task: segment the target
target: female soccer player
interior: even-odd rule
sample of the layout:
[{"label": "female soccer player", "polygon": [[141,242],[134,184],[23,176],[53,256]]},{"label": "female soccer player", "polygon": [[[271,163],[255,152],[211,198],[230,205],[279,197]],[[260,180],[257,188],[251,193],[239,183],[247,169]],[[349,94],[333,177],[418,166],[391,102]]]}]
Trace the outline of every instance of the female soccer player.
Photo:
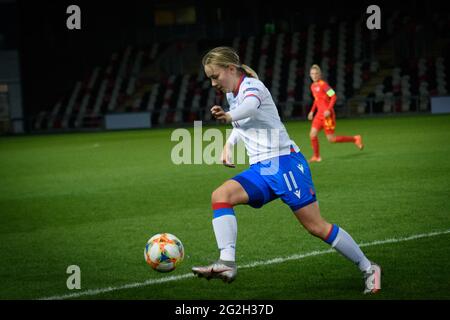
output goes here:
[{"label": "female soccer player", "polygon": [[[322,160],[320,156],[319,149],[318,133],[323,129],[329,142],[336,143],[353,142],[361,151],[364,146],[360,135],[352,136],[336,136],[334,135],[336,123],[334,110],[334,106],[337,98],[335,92],[328,84],[328,83],[321,79],[321,68],[315,64],[310,68],[310,76],[313,82],[311,85],[311,91],[314,97],[314,103],[308,115],[308,120],[312,121],[312,126],[310,132],[310,137],[313,150],[313,157],[310,158],[309,162],[319,162]],[[317,108],[316,116],[313,115]]]},{"label": "female soccer player", "polygon": [[212,115],[220,121],[232,124],[233,130],[225,145],[222,157],[224,165],[234,167],[230,155],[230,149],[239,139],[243,139],[249,158],[250,168],[226,181],[212,193],[213,228],[220,253],[219,260],[210,265],[191,268],[194,274],[208,279],[219,278],[226,282],[232,282],[238,274],[235,259],[235,248],[237,236],[237,221],[235,216],[234,207],[241,204],[247,204],[257,209],[278,197],[289,206],[300,223],[313,235],[320,238],[358,266],[365,276],[365,293],[376,293],[380,288],[381,270],[378,265],[368,260],[357,244],[346,231],[335,224],[330,224],[321,217],[309,166],[306,160],[288,134],[278,115],[277,109],[270,93],[251,68],[241,63],[238,54],[230,47],[217,47],[208,52],[202,60],[206,76],[211,79],[212,86],[225,93],[230,106],[230,112],[225,112],[221,106],[216,105],[211,108]]}]

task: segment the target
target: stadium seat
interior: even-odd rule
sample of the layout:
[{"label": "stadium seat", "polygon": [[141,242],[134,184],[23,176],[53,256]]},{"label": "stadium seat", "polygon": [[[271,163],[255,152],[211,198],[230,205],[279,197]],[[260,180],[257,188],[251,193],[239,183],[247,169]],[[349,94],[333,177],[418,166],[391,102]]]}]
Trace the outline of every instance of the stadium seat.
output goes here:
[{"label": "stadium seat", "polygon": [[[414,17],[402,16],[395,12],[386,17],[386,28],[381,32],[369,32],[363,26],[366,20],[335,16],[326,21],[300,25],[294,30],[266,34],[261,36],[241,34],[225,41],[224,45],[229,45],[238,50],[243,63],[253,67],[272,94],[274,100],[282,109],[280,114],[287,118],[303,114],[301,106],[309,110],[312,102],[309,71],[312,64],[320,64],[322,75],[336,91],[338,108],[358,92],[364,92],[364,87],[373,75],[386,67],[386,56],[379,60],[376,55],[377,47],[394,40],[396,32],[407,24],[413,26],[417,25]],[[156,59],[164,45],[154,44],[147,48],[135,48],[128,46],[122,51],[112,54],[106,66],[96,66],[83,80],[79,80],[68,95],[58,100],[50,111],[39,114],[34,123],[35,128],[54,127],[68,128],[72,127],[81,128],[101,118],[106,112],[147,110],[153,113],[154,124],[162,125],[172,122],[181,123],[195,119],[212,120],[206,107],[214,104],[216,98],[209,79],[205,78],[203,66],[199,66],[197,72],[182,74],[166,74],[159,78],[155,77],[149,81],[141,76],[144,68]],[[435,59],[428,57],[417,58],[412,56],[402,60],[378,86],[371,84],[373,90],[368,93],[366,102],[355,102],[356,113],[366,112],[371,109],[375,112],[406,112],[420,109],[428,111],[429,95],[447,95],[450,88],[448,79],[449,63],[442,56]],[[215,45],[214,41],[206,40],[208,48]]]}]

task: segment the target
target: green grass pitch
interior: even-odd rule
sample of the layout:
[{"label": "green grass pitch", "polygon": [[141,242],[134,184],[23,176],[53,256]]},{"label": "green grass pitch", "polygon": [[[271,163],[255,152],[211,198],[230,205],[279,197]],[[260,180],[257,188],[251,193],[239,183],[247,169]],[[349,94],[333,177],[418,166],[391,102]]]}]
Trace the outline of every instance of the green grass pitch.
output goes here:
[{"label": "green grass pitch", "polygon": [[[232,169],[217,165],[173,165],[170,158],[171,150],[176,143],[170,141],[171,129],[13,137],[0,138],[0,299],[36,299],[50,297],[85,299],[450,299],[450,115],[401,117],[337,120],[337,135],[362,134],[366,147],[361,152],[352,144],[329,144],[320,133],[322,162],[311,165],[322,216],[347,230],[358,243],[366,243],[362,250],[383,268],[382,291],[374,296],[362,296],[363,283],[361,275],[355,266],[336,253],[329,253],[248,268],[251,263],[327,250],[330,246],[308,234],[298,223],[288,207],[278,199],[258,210],[245,206],[236,207],[238,222],[237,259],[241,269],[235,282],[231,284],[188,277],[161,283],[151,282],[170,276],[189,275],[191,266],[210,262],[218,257],[211,221],[210,194],[222,182],[245,169],[245,164]],[[185,246],[186,256],[182,264],[170,274],[160,274],[150,269],[143,259],[144,246],[149,237],[158,232],[170,232],[179,237]],[[306,121],[286,122],[287,130],[308,158],[312,153],[308,136],[310,123]],[[68,265],[78,265],[81,270],[81,290],[67,290]],[[440,233],[406,241],[400,239],[432,232]],[[387,239],[394,241],[377,244],[372,242]],[[123,288],[129,284],[138,284],[134,287]]]}]

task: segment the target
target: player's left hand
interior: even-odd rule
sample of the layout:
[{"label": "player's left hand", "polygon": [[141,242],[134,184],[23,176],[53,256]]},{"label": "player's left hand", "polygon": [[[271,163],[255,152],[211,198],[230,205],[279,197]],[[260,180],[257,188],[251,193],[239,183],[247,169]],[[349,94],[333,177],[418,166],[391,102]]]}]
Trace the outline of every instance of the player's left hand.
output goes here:
[{"label": "player's left hand", "polygon": [[236,167],[234,163],[232,161],[232,147],[227,143],[226,143],[222,151],[222,155],[221,156],[223,165],[227,167],[234,168]]},{"label": "player's left hand", "polygon": [[327,118],[331,115],[331,112],[329,110],[325,110],[327,111],[324,111],[324,117]]}]

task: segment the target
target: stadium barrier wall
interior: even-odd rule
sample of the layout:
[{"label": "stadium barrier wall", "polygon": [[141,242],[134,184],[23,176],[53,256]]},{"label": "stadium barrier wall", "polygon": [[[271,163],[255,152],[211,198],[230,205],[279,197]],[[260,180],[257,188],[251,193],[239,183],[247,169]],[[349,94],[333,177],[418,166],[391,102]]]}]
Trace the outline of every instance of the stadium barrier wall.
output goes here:
[{"label": "stadium barrier wall", "polygon": [[151,112],[138,112],[136,113],[123,113],[109,114],[105,115],[105,129],[110,130],[134,129],[151,128]]},{"label": "stadium barrier wall", "polygon": [[450,113],[450,96],[441,96],[439,97],[432,97],[431,100],[431,113],[434,114]]},{"label": "stadium barrier wall", "polygon": [[[174,127],[191,125],[194,120],[200,120],[207,124],[214,124],[215,120],[210,117],[205,117],[205,113],[209,112],[209,108],[205,108],[194,111],[188,107],[180,111],[187,115],[179,122],[174,121],[156,124],[154,120],[152,126],[152,118],[157,119],[161,110],[124,113],[113,113],[105,115],[97,115],[93,117],[86,115],[83,121],[84,125],[80,126],[65,128],[55,125],[53,117],[49,114],[42,116],[36,115],[27,118],[27,126],[30,132],[61,132],[111,130],[119,130],[158,127]],[[375,98],[349,99],[348,100],[342,99],[338,100],[335,109],[337,117],[342,118],[382,116],[408,114],[423,114],[430,113],[430,97],[426,96],[411,96],[407,97],[395,96],[380,100]],[[278,110],[283,121],[288,120],[306,120],[307,115],[311,108],[312,100],[306,101],[294,101],[277,103]],[[164,109],[167,114],[181,112],[176,108]],[[47,123],[41,128],[36,126],[37,121]],[[185,120],[189,118],[193,120]]]}]

